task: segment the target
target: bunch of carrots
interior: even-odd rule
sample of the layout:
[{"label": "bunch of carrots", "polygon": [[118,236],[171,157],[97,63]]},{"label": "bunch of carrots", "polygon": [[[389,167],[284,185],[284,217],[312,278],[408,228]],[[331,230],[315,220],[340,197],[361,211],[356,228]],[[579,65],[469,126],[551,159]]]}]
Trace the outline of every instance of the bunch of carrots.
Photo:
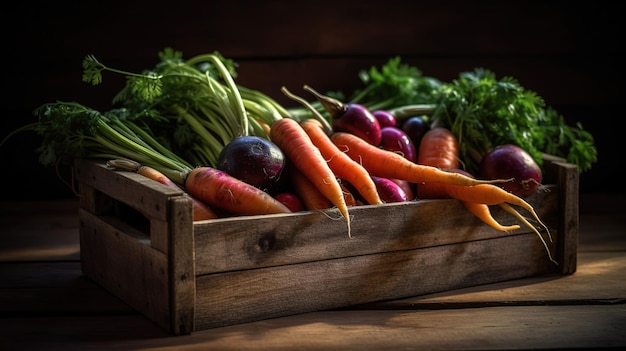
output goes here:
[{"label": "bunch of carrots", "polygon": [[[515,210],[511,205],[519,206],[526,210],[547,230],[530,204],[521,198],[493,184],[507,180],[477,180],[466,173],[454,170],[458,165],[458,142],[450,132],[444,129],[434,129],[425,135],[422,144],[432,146],[421,149],[420,159],[428,161],[415,163],[396,153],[382,149],[353,134],[342,132],[333,132],[329,126],[322,123],[323,119],[317,110],[303,99],[290,93],[284,86],[282,93],[306,106],[317,119],[306,119],[299,123],[292,119],[286,118],[276,122],[271,127],[270,138],[284,151],[300,173],[313,183],[315,188],[338,209],[346,221],[350,236],[350,216],[338,178],[347,180],[369,204],[382,204],[371,176],[402,180],[425,187],[434,187],[438,190],[431,191],[432,198],[454,198],[462,201],[468,210],[489,225],[498,230],[507,231],[518,229],[518,225],[508,226],[501,226],[490,214],[488,205],[499,205],[533,229],[547,246],[537,229]],[[428,139],[438,138],[443,142],[435,143]]]},{"label": "bunch of carrots", "polygon": [[[301,103],[312,112],[313,117],[298,119],[264,94],[235,84],[232,75],[220,55],[201,55],[186,62],[173,60],[177,55],[171,53],[154,75],[129,74],[129,84],[115,99],[128,102],[127,106],[102,113],[77,103],[58,102],[41,106],[36,112],[39,121],[18,130],[34,130],[43,136],[41,161],[45,164],[55,164],[76,158],[108,159],[107,165],[114,169],[136,172],[168,186],[183,189],[194,200],[194,220],[213,219],[225,215],[254,215],[287,213],[292,212],[287,206],[269,194],[214,168],[212,164],[223,145],[236,136],[252,134],[267,138],[280,147],[289,161],[289,177],[308,210],[322,210],[335,206],[346,222],[347,234],[351,237],[349,206],[356,203],[340,180],[348,182],[369,205],[383,204],[372,177],[402,180],[423,187],[435,187],[434,196],[461,200],[471,213],[498,230],[514,230],[519,226],[502,226],[491,217],[488,206],[499,205],[539,233],[536,229],[510,205],[518,206],[530,212],[537,222],[543,225],[531,205],[494,184],[508,180],[481,180],[451,169],[443,169],[444,158],[420,164],[413,162],[396,153],[379,148],[352,134],[333,131],[327,119],[305,100],[283,88],[282,92],[290,98]],[[157,120],[161,126],[169,114],[176,114],[175,121],[197,131],[192,150],[201,150],[202,156],[190,159],[165,146],[153,130]],[[172,100],[172,95],[162,92],[170,85],[177,89],[183,81],[195,92],[197,101]],[[102,70],[116,71],[103,65],[92,57],[85,60],[86,81],[100,82]],[[204,58],[217,68],[221,81],[208,71],[199,71],[194,68]],[[160,115],[157,107],[166,105],[166,111]],[[459,157],[453,149],[450,157]]]}]

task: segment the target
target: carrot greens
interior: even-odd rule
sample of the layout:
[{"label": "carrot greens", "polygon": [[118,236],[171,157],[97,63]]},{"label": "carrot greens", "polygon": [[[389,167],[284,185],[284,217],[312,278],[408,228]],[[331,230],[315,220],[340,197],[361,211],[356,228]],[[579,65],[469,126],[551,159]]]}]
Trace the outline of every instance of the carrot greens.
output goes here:
[{"label": "carrot greens", "polygon": [[288,115],[287,111],[270,97],[258,91],[238,85],[235,81],[237,76],[235,63],[231,60],[226,59],[218,52],[203,54],[184,60],[180,52],[167,48],[159,54],[160,62],[151,69],[139,73],[129,72],[109,67],[99,61],[91,54],[83,60],[83,81],[96,85],[102,83],[104,71],[126,76],[127,80],[126,86],[114,97],[113,102],[149,120],[156,118],[165,122],[160,129],[155,127],[155,132],[162,138],[167,138],[169,146],[194,165],[214,166],[222,148],[237,136],[253,135],[268,138],[267,132],[261,127],[260,122],[270,125],[275,121]]},{"label": "carrot greens", "polygon": [[[537,93],[524,88],[517,80],[511,77],[497,78],[494,72],[481,68],[459,74],[458,78],[450,82],[444,82],[432,77],[426,76],[417,68],[401,62],[400,57],[394,57],[380,67],[374,66],[358,73],[364,86],[348,94],[333,92],[328,95],[346,95],[342,100],[364,105],[371,110],[389,110],[399,119],[424,115],[430,124],[448,128],[455,134],[460,144],[460,157],[468,172],[476,174],[481,156],[494,147],[503,144],[514,144],[528,151],[539,165],[543,165],[542,152],[565,158],[568,162],[578,165],[580,173],[589,170],[597,160],[597,152],[592,135],[579,124],[568,125],[563,116],[545,102]],[[300,116],[306,115],[302,108],[292,108],[292,114]]]}]

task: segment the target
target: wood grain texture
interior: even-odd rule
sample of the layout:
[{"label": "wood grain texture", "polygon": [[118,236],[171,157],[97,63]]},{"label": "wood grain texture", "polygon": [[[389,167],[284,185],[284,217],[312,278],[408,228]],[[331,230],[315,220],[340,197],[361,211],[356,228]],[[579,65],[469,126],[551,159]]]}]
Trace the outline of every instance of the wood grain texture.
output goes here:
[{"label": "wood grain texture", "polygon": [[[581,194],[580,237],[576,272],[572,274],[536,276],[403,299],[300,314],[194,332],[190,335],[175,337],[82,274],[80,258],[74,255],[59,261],[64,253],[79,245],[78,225],[56,226],[62,223],[78,223],[78,201],[0,202],[0,246],[8,257],[19,257],[14,261],[0,260],[0,349],[5,350],[195,350],[256,350],[279,349],[321,350],[336,349],[352,350],[413,349],[445,350],[456,349],[509,350],[548,349],[619,349],[626,346],[626,335],[622,332],[626,326],[626,286],[622,277],[626,266],[623,207],[617,206],[625,200],[617,194]],[[29,234],[29,240],[18,241],[22,229]]]}]

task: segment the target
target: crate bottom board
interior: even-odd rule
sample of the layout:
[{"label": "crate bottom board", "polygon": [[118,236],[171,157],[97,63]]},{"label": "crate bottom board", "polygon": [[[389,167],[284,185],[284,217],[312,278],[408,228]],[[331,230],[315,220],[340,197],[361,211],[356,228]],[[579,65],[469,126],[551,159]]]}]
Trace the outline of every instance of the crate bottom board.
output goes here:
[{"label": "crate bottom board", "polygon": [[[194,293],[188,294],[196,301],[178,304],[170,280],[167,255],[152,249],[148,243],[140,241],[103,224],[99,219],[85,211],[81,211],[81,242],[82,264],[84,274],[162,327],[174,334],[186,334],[200,330],[296,314],[343,307],[372,302],[416,296],[554,272],[555,267],[548,259],[544,248],[534,234],[523,234],[445,245],[285,265],[194,276]],[[191,315],[193,326],[178,320],[189,320]],[[559,233],[554,232],[555,242],[559,241]]]}]

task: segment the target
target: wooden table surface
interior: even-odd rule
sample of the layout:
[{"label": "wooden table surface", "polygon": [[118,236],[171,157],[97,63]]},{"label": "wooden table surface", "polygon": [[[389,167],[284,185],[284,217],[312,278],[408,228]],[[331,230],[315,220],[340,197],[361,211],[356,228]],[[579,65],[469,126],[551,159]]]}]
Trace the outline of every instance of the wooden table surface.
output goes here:
[{"label": "wooden table surface", "polygon": [[615,348],[626,347],[626,238],[623,195],[580,194],[580,230],[577,273],[565,276],[540,276],[382,303],[371,304],[336,310],[315,312],[201,331],[182,336],[171,336],[111,294],[81,274],[77,200],[0,203],[0,350],[262,350],[324,350],[333,349],[356,350],[469,350]]}]

